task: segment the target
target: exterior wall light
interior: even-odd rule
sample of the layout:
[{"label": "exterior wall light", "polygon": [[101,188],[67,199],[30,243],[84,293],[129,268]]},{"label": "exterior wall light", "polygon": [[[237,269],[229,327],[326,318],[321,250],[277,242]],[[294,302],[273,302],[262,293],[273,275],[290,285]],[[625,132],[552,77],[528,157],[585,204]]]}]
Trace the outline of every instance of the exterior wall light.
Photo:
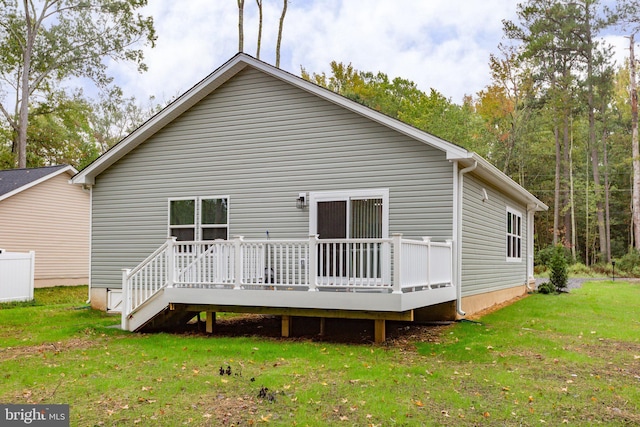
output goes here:
[{"label": "exterior wall light", "polygon": [[307,205],[307,197],[306,193],[299,193],[299,195],[297,199],[296,200],[296,207],[299,209],[304,209]]}]

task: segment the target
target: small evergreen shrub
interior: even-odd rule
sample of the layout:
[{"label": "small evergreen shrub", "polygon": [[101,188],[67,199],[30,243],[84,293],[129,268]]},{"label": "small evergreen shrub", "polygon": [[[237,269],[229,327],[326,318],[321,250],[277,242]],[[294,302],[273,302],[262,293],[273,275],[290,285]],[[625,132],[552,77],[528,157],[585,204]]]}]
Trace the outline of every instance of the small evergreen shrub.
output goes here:
[{"label": "small evergreen shrub", "polygon": [[548,294],[555,293],[555,286],[549,281],[542,283],[538,286],[538,292],[544,294]]},{"label": "small evergreen shrub", "polygon": [[553,285],[556,291],[561,292],[566,289],[568,282],[568,264],[564,247],[557,245],[553,254],[549,262],[550,278],[549,282]]}]

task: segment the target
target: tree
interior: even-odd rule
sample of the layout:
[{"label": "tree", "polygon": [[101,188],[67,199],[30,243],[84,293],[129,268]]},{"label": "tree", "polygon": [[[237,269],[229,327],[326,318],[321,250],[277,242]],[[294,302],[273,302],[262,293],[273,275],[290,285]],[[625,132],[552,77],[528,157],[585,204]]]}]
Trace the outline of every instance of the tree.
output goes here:
[{"label": "tree", "polygon": [[488,146],[489,135],[481,118],[475,111],[470,99],[466,99],[462,106],[455,104],[433,88],[428,95],[416,87],[414,82],[401,78],[390,80],[388,76],[381,72],[375,73],[358,71],[350,64],[346,65],[332,61],[330,65],[332,75],[309,73],[303,68],[300,74],[306,79],[380,112],[447,140],[484,154],[483,149]]},{"label": "tree", "polygon": [[14,150],[17,154],[18,167],[25,167],[27,162],[27,141],[30,105],[40,96],[46,97],[61,82],[69,78],[88,78],[100,87],[106,87],[111,81],[107,73],[106,57],[119,61],[133,61],[141,72],[146,69],[140,44],[154,44],[156,38],[152,18],[139,15],[136,10],[146,5],[146,0],[122,0],[117,2],[106,0],[87,0],[80,2],[69,0],[0,0],[0,90],[14,95],[10,98],[1,100],[0,110],[13,132]]},{"label": "tree", "polygon": [[101,95],[100,99],[92,103],[90,114],[88,118],[93,139],[102,154],[153,115],[161,110],[168,102],[157,104],[154,97],[150,97],[146,105],[142,105],[133,97],[125,97],[120,88],[115,88]]},{"label": "tree", "polygon": [[614,15],[616,20],[624,29],[628,29],[630,33],[630,59],[629,63],[630,79],[629,93],[632,113],[632,161],[633,171],[632,194],[633,242],[635,250],[640,250],[640,146],[638,140],[638,102],[636,72],[636,64],[634,52],[634,46],[635,35],[640,29],[640,1],[636,0],[622,0],[617,3]]},{"label": "tree", "polygon": [[280,60],[281,44],[283,29],[284,21],[287,10],[288,0],[283,0],[283,7],[279,22],[279,27],[277,39],[276,52],[276,60],[275,64],[276,68],[280,68]]},{"label": "tree", "polygon": [[243,53],[244,49],[244,24],[243,20],[244,12],[244,0],[237,0],[238,12],[238,51]]},{"label": "tree", "polygon": [[630,57],[629,61],[630,77],[630,86],[629,91],[630,93],[632,129],[632,154],[633,176],[632,202],[633,222],[633,229],[634,245],[635,249],[640,250],[640,147],[638,139],[638,96],[637,91],[636,68],[634,50],[635,45],[634,40],[634,33],[630,37]]},{"label": "tree", "polygon": [[258,34],[257,41],[256,58],[260,60],[261,41],[262,37],[263,17],[263,0],[256,0],[257,5],[258,7],[259,17],[259,21]]},{"label": "tree", "polygon": [[50,94],[48,99],[31,108],[30,115],[30,124],[28,128],[28,141],[30,148],[27,157],[27,167],[36,167],[63,164],[68,164],[81,169],[97,158],[100,153],[98,145],[93,138],[90,121],[92,106],[82,96],[80,92],[68,96],[65,92],[60,91]]}]

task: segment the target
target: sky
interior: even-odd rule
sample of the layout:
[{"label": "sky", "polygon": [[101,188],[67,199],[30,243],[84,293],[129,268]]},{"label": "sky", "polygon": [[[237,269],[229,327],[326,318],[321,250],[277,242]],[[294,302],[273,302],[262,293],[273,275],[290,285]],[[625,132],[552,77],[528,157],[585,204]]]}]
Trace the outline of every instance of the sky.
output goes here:
[{"label": "sky", "polygon": [[[281,53],[281,68],[298,76],[302,67],[310,72],[329,74],[331,61],[351,63],[357,70],[386,73],[390,78],[401,77],[415,82],[419,89],[427,92],[433,88],[455,103],[461,103],[464,95],[475,95],[490,83],[489,57],[491,53],[498,54],[498,44],[503,42],[502,19],[516,20],[516,0],[290,0],[284,24]],[[158,38],[154,49],[145,48],[145,61],[149,70],[141,75],[133,64],[115,63],[110,66],[111,74],[127,96],[135,96],[141,103],[153,95],[157,103],[163,103],[186,91],[238,52],[238,12],[236,0],[150,0],[142,12],[153,17]],[[263,33],[260,59],[270,64],[275,64],[275,50],[282,0],[263,0]],[[244,15],[244,52],[256,56],[258,22],[258,9],[255,0],[245,0]],[[617,38],[611,42],[621,46],[625,39]]]}]

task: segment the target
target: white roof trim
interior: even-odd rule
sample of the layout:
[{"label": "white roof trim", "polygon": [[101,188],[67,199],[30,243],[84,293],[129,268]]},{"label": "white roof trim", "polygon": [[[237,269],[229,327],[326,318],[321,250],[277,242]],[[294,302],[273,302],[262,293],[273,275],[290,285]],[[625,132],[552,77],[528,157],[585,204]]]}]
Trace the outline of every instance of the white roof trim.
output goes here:
[{"label": "white roof trim", "polygon": [[477,160],[478,166],[472,173],[491,184],[512,197],[525,203],[528,209],[536,211],[544,211],[548,210],[548,206],[489,162],[474,152],[469,160],[459,160],[463,167],[471,165]]},{"label": "white roof trim", "polygon": [[3,194],[0,198],[0,202],[8,198],[26,190],[48,180],[63,173],[69,173],[71,177],[78,172],[75,168],[69,165],[68,167],[62,168],[51,173],[36,180],[22,186],[10,192]]},{"label": "white roof trim", "polygon": [[462,161],[463,163],[477,161],[481,166],[479,174],[500,188],[507,189],[509,193],[518,198],[546,210],[547,206],[496,168],[476,154],[456,145],[383,114],[322,87],[242,53],[239,53],[228,61],[126,137],[78,174],[72,178],[71,183],[78,185],[93,185],[97,176],[140,144],[245,68],[249,66],[353,112],[426,144],[445,152],[448,160]]},{"label": "white roof trim", "polygon": [[187,91],[176,100],[135,130],[73,178],[71,183],[79,185],[86,184],[91,185],[95,183],[95,177],[140,144],[246,67],[249,66],[356,113],[413,138],[446,152],[448,159],[467,158],[471,155],[467,150],[357,103],[333,92],[280,69],[274,67],[245,54],[239,53],[211,74]]}]

